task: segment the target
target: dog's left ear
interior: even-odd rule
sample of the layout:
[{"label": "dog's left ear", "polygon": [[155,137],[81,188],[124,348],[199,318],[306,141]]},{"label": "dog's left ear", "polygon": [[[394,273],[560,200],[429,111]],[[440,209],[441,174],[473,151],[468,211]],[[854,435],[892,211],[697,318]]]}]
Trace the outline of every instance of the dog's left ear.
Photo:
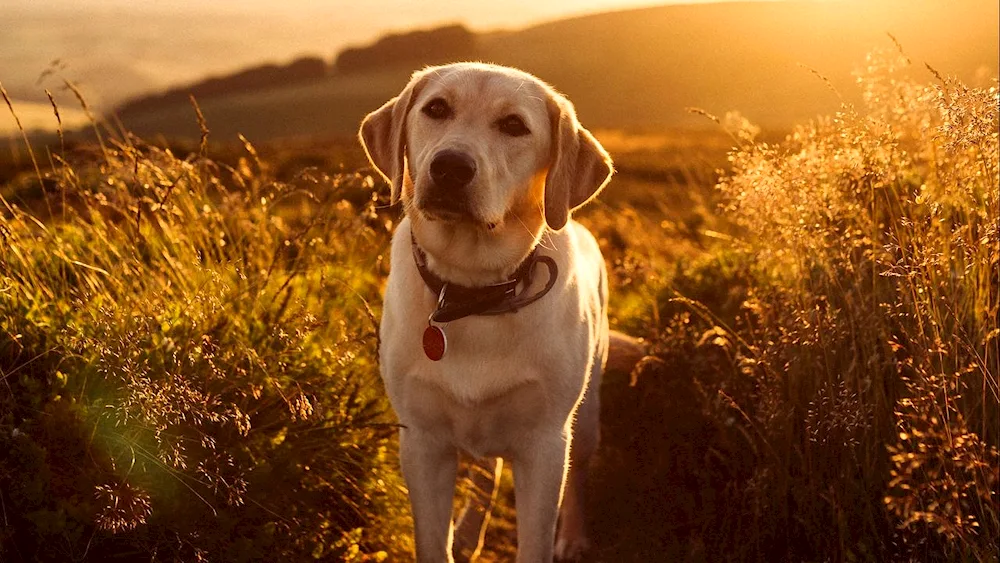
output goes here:
[{"label": "dog's left ear", "polygon": [[405,141],[406,135],[405,122],[413,101],[422,86],[426,71],[414,73],[410,81],[401,93],[387,102],[383,106],[367,115],[362,122],[359,133],[359,139],[371,163],[391,186],[391,203],[395,204],[400,199],[405,173]]},{"label": "dog's left ear", "polygon": [[544,201],[544,212],[547,225],[554,230],[561,230],[568,221],[570,212],[586,203],[600,192],[609,181],[614,171],[611,157],[589,131],[581,126],[576,116],[574,106],[563,97],[555,95],[550,104],[553,125],[552,162],[546,178]]}]

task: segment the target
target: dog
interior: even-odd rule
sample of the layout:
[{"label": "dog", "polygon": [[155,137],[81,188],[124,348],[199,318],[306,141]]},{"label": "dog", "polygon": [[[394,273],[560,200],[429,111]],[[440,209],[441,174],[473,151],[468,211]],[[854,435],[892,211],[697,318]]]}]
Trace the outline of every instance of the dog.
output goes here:
[{"label": "dog", "polygon": [[513,463],[517,517],[517,560],[521,563],[541,563],[578,558],[588,547],[583,510],[588,463],[599,442],[599,386],[608,351],[607,271],[594,235],[571,218],[571,213],[604,189],[614,172],[611,158],[594,136],[579,123],[572,103],[540,79],[517,69],[482,63],[457,63],[417,70],[401,93],[363,119],[359,136],[370,162],[391,186],[391,202],[402,201],[406,213],[394,232],[380,328],[379,360],[384,386],[400,424],[399,454],[413,512],[416,558],[418,562],[452,562],[452,512],[459,452],[478,458],[503,458]]}]

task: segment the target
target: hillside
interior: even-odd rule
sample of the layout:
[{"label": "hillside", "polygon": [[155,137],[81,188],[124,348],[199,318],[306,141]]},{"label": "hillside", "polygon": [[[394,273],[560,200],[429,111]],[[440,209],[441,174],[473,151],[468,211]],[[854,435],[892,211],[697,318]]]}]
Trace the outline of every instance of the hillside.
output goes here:
[{"label": "hillside", "polygon": [[[998,6],[992,1],[972,0],[950,3],[928,1],[892,2],[769,2],[663,6],[566,19],[515,31],[476,35],[476,50],[485,60],[522,67],[548,80],[574,100],[585,122],[592,128],[650,129],[704,125],[704,119],[685,113],[685,107],[699,107],[719,115],[735,108],[753,121],[771,129],[782,129],[794,122],[838,109],[838,91],[847,102],[859,101],[851,70],[863,65],[866,53],[876,46],[893,47],[888,34],[893,34],[922,73],[921,61],[973,84],[984,84],[998,73]],[[306,84],[244,92],[202,100],[201,106],[216,139],[243,133],[254,139],[300,136],[352,134],[362,116],[399,90],[418,62],[408,59],[404,65],[388,65],[340,73]],[[142,135],[195,136],[200,132],[187,102],[123,118],[126,126]],[[810,68],[830,79],[827,85]]]},{"label": "hillside", "polygon": [[291,85],[299,85],[317,80],[325,76],[328,71],[326,63],[318,57],[301,57],[286,65],[265,64],[220,77],[212,77],[187,86],[176,87],[162,93],[136,98],[118,107],[115,111],[119,116],[134,113],[138,114],[188,102],[191,95],[203,100],[208,98],[229,95],[236,92],[264,90]]}]

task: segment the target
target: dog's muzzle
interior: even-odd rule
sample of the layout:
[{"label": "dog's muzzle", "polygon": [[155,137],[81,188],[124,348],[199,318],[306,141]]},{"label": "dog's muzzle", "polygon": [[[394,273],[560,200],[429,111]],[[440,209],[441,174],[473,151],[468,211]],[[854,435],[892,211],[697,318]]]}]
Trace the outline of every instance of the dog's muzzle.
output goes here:
[{"label": "dog's muzzle", "polygon": [[420,206],[433,214],[446,216],[451,215],[471,216],[468,188],[476,174],[476,162],[468,155],[457,150],[445,149],[435,155],[430,164],[429,171],[430,181],[427,192]]}]

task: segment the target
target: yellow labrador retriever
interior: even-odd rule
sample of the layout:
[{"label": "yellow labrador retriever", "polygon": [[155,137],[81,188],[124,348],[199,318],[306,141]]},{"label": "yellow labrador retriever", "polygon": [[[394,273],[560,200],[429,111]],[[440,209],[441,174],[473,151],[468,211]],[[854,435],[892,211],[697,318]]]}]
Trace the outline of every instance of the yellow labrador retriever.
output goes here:
[{"label": "yellow labrador retriever", "polygon": [[609,155],[577,119],[572,104],[541,80],[515,69],[481,63],[460,63],[419,70],[401,93],[364,119],[359,136],[372,163],[391,185],[392,201],[402,200],[406,213],[394,235],[381,325],[380,363],[387,393],[401,423],[400,456],[414,515],[416,554],[418,562],[452,562],[452,510],[459,450],[476,457],[503,458],[513,462],[517,515],[518,562],[537,563],[578,557],[588,546],[582,510],[587,464],[599,441],[599,386],[608,346],[606,267],[594,237],[569,214],[595,196],[607,183],[613,171]]}]

